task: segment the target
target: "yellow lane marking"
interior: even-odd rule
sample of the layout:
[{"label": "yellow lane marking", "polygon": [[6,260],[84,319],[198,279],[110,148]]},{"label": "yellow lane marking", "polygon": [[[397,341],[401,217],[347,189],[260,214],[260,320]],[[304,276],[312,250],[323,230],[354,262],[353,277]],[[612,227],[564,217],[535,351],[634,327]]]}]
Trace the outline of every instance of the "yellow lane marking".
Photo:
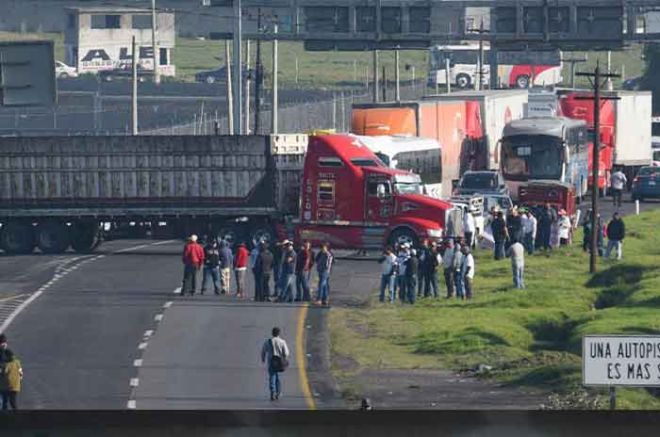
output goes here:
[{"label": "yellow lane marking", "polygon": [[16,295],[6,298],[0,299],[0,302],[5,302],[17,299],[21,297],[29,295],[31,293],[25,293],[17,295]]},{"label": "yellow lane marking", "polygon": [[306,369],[305,338],[305,323],[308,310],[308,306],[306,305],[299,309],[296,338],[296,360],[298,364],[299,378],[302,392],[309,410],[316,410],[316,405],[311,391]]}]

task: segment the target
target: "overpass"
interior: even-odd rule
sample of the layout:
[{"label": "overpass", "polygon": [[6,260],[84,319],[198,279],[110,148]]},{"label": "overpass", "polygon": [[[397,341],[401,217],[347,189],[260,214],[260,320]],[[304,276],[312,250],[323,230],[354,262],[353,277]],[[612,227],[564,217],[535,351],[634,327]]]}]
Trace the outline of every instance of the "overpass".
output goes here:
[{"label": "overpass", "polygon": [[[447,44],[480,39],[480,34],[470,30],[482,23],[489,32],[487,38],[494,45],[501,49],[558,48],[565,50],[616,50],[631,42],[660,41],[660,33],[647,33],[644,24],[644,19],[650,11],[660,11],[660,0],[368,0],[242,0],[243,16],[243,39],[274,39],[268,23],[278,23],[277,39],[304,41],[308,50],[337,50],[412,49],[425,48],[437,43]],[[238,0],[205,0],[206,4],[224,9],[222,15],[231,16],[231,5]],[[215,39],[231,39],[231,32],[221,32],[210,35]],[[262,20],[262,31],[255,27],[259,10]]]}]

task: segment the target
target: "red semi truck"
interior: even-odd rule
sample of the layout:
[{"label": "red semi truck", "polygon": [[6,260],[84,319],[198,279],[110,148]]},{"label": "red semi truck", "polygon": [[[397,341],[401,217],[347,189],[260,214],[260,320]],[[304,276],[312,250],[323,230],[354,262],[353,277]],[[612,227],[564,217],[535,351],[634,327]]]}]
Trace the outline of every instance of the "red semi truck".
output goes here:
[{"label": "red semi truck", "polygon": [[[619,100],[603,100],[601,104],[600,121],[600,142],[598,186],[601,191],[609,188],[611,174],[615,167],[619,167],[625,173],[630,185],[639,168],[644,165],[650,165],[652,158],[651,142],[652,98],[650,92],[620,91],[603,92],[604,96],[615,97]],[[593,132],[594,120],[593,101],[582,99],[586,97],[594,97],[589,91],[563,90],[558,90],[558,97],[561,114],[570,118],[584,120]],[[589,170],[588,185],[592,184],[593,147],[589,146],[588,151]]]},{"label": "red semi truck", "polygon": [[70,247],[79,252],[89,252],[98,245],[102,223],[120,224],[134,221],[174,227],[180,236],[192,232],[254,242],[275,238],[277,232],[293,231],[297,239],[307,239],[316,244],[328,241],[336,248],[378,249],[386,242],[417,241],[423,238],[440,239],[446,224],[458,211],[450,204],[421,194],[421,181],[419,175],[386,167],[372,152],[353,136],[337,135],[310,137],[303,135],[276,135],[272,136],[242,136],[28,137],[0,138],[0,246],[6,253],[30,253],[36,246],[44,253],[62,253]]}]

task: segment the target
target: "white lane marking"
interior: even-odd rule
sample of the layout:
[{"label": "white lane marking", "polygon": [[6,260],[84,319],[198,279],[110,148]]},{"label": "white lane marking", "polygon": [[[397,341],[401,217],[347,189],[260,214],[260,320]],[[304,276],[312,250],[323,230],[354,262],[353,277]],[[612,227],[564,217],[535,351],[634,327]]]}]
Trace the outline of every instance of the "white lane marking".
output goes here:
[{"label": "white lane marking", "polygon": [[138,349],[142,350],[146,349],[146,348],[148,344],[147,342],[142,342],[138,345]]},{"label": "white lane marking", "polygon": [[181,293],[181,289],[183,288],[180,287],[176,287],[178,288],[174,289],[173,294],[179,294]]},{"label": "white lane marking", "polygon": [[170,307],[171,306],[173,302],[171,301],[166,302],[163,306],[164,309],[165,307],[165,309]]},{"label": "white lane marking", "polygon": [[137,378],[131,378],[130,381],[130,386],[133,387],[137,387],[139,384],[139,379]]},{"label": "white lane marking", "polygon": [[143,360],[141,359],[135,359],[133,363],[134,367],[141,367],[143,363]]},{"label": "white lane marking", "polygon": [[146,338],[148,338],[152,336],[154,332],[153,330],[149,330],[145,331],[145,332],[143,336]]},{"label": "white lane marking", "polygon": [[134,400],[129,400],[127,403],[127,408],[130,409],[136,409],[136,401]]},{"label": "white lane marking", "polygon": [[173,240],[167,240],[151,244],[154,246],[162,245],[171,243],[176,242],[179,240],[171,239]]},{"label": "white lane marking", "polygon": [[[57,268],[55,270],[55,274],[52,279],[44,284],[27,298],[26,300],[13,310],[0,326],[0,332],[5,332],[18,315],[30,304],[35,300],[45,291],[58,280],[77,268],[77,264],[69,269],[64,269],[64,265],[69,265],[76,261],[86,257],[75,257],[67,260]],[[112,253],[117,253],[134,250],[145,247],[158,244],[163,244],[166,242],[158,242],[129,248]],[[104,258],[107,255],[99,255],[92,258],[88,258],[87,261]],[[167,240],[167,242],[172,242],[177,240]],[[55,276],[59,273],[59,277]]]},{"label": "white lane marking", "polygon": [[158,314],[154,317],[154,321],[158,322],[162,321],[163,317],[163,314]]}]

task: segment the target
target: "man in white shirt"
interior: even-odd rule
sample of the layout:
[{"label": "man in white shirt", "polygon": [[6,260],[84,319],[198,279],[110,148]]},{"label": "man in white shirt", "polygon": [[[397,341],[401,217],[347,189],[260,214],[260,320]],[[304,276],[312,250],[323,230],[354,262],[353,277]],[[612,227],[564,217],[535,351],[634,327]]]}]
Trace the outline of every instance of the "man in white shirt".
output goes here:
[{"label": "man in white shirt", "polygon": [[524,254],[525,250],[523,246],[520,242],[516,242],[511,245],[507,251],[507,256],[511,257],[512,272],[514,287],[518,289],[525,289],[524,278]]},{"label": "man in white shirt", "polygon": [[472,213],[469,209],[466,209],[464,215],[463,220],[463,224],[465,243],[468,247],[472,248],[474,244],[473,240],[475,236],[476,228],[475,219]]},{"label": "man in white shirt", "polygon": [[264,341],[261,353],[261,359],[262,363],[267,363],[268,367],[268,378],[270,393],[270,400],[273,401],[279,399],[281,392],[281,384],[279,374],[285,370],[288,365],[288,359],[290,355],[289,349],[285,340],[280,337],[280,328],[275,326],[272,330],[272,337]]},{"label": "man in white shirt", "polygon": [[447,298],[452,298],[455,292],[454,277],[454,266],[455,250],[453,240],[447,240],[446,247],[444,253],[441,258],[446,287],[447,289]]},{"label": "man in white shirt", "polygon": [[610,177],[613,202],[613,204],[616,208],[616,206],[621,207],[622,193],[627,183],[627,179],[624,173],[618,168]]},{"label": "man in white shirt", "polygon": [[528,254],[531,255],[534,253],[537,228],[537,220],[530,210],[527,209],[522,216],[523,238],[524,245],[526,249]]},{"label": "man in white shirt", "polygon": [[471,300],[473,295],[473,281],[475,269],[475,265],[474,258],[469,247],[466,245],[462,245],[461,250],[463,255],[463,259],[461,267],[461,274],[463,278],[463,284],[465,292],[465,299]]},{"label": "man in white shirt", "polygon": [[385,302],[385,289],[389,287],[389,302],[393,303],[395,299],[395,285],[397,274],[396,275],[397,265],[397,257],[392,253],[392,248],[388,246],[385,251],[379,262],[381,265],[381,275],[380,294],[379,298],[380,302]]}]

